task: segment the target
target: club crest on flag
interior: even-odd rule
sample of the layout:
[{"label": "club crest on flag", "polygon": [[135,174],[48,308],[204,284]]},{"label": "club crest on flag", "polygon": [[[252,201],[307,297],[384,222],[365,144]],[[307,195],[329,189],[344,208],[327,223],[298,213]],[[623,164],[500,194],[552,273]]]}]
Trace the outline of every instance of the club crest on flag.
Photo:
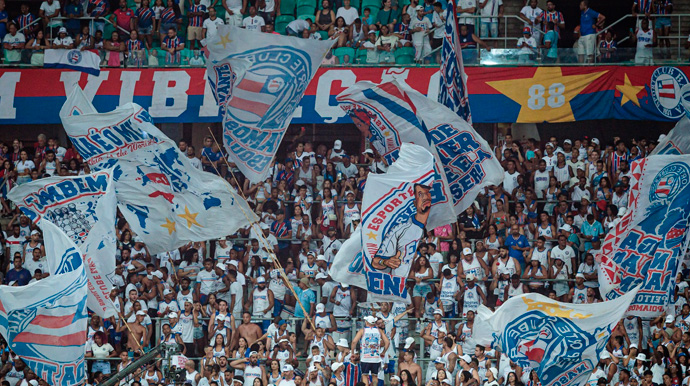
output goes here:
[{"label": "club crest on flag", "polygon": [[690,181],[690,169],[685,163],[675,162],[663,168],[654,179],[650,191],[650,202],[672,200]]},{"label": "club crest on flag", "polygon": [[68,61],[72,64],[79,64],[82,60],[82,55],[80,51],[78,50],[70,50],[68,54],[67,55]]},{"label": "club crest on flag", "polygon": [[659,112],[671,119],[677,119],[681,117],[685,114],[685,109],[681,101],[681,89],[690,83],[686,75],[679,69],[675,67],[659,67],[653,72],[650,82],[650,86],[652,99]]}]

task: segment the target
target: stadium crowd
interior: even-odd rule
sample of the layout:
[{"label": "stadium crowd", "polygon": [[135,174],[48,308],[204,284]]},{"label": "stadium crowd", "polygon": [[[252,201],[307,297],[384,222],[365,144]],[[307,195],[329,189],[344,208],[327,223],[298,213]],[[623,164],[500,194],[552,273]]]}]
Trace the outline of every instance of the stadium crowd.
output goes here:
[{"label": "stadium crowd", "polygon": [[[140,236],[133,233],[124,218],[118,219],[117,267],[111,299],[119,314],[104,320],[94,314],[89,321],[87,351],[90,385],[98,385],[157,344],[177,345],[188,360],[184,365],[184,382],[194,386],[278,385],[339,386],[369,385],[536,386],[541,383],[533,369],[520,367],[492,347],[477,346],[472,337],[476,309],[482,304],[494,309],[513,296],[533,291],[561,301],[582,304],[601,302],[594,255],[606,233],[626,211],[631,163],[652,151],[655,141],[587,138],[514,141],[509,133],[494,149],[506,172],[503,185],[488,187],[455,223],[428,230],[419,244],[407,284],[413,303],[366,303],[366,291],[330,280],[327,270],[343,243],[360,224],[362,195],[369,173],[385,173],[387,166],[373,149],[348,154],[340,140],[317,144],[294,137],[287,152],[278,155],[270,177],[260,184],[250,184],[231,163],[226,164],[223,151],[209,136],[200,150],[181,140],[178,147],[198,169],[221,175],[245,195],[261,223],[218,240],[194,243],[153,256]],[[690,311],[685,263],[679,276],[673,307],[652,322],[632,317],[621,320],[589,381],[592,386],[689,385]],[[39,230],[5,198],[14,186],[52,175],[68,176],[89,173],[88,167],[70,145],[40,134],[33,145],[15,139],[10,145],[0,144],[2,216],[10,221],[2,234],[4,285],[21,286],[46,277],[46,252]],[[1,377],[10,386],[46,385],[3,343]],[[119,384],[136,386],[173,385],[163,360],[153,361]]]},{"label": "stadium crowd", "polygon": [[[258,32],[285,34],[310,39],[335,39],[333,52],[324,59],[324,64],[345,64],[350,63],[385,64],[439,61],[438,53],[431,52],[441,46],[444,32],[446,0],[361,0],[296,0],[194,0],[190,1],[160,0],[43,0],[38,10],[31,8],[30,3],[23,3],[17,13],[10,16],[5,9],[5,0],[0,0],[0,38],[4,63],[43,66],[45,48],[68,48],[99,51],[102,66],[117,67],[135,67],[167,65],[203,66],[205,62],[205,46],[221,24],[234,25]],[[537,0],[527,0],[514,20],[524,24],[521,36],[515,38],[519,64],[532,64],[538,59],[545,63],[556,63],[559,59],[558,47],[564,33],[573,34],[576,41],[575,48],[579,62],[592,62],[596,54],[604,62],[618,62],[616,36],[612,31],[600,33],[604,27],[605,17],[589,7],[588,0],[580,1],[580,22],[567,24],[555,0],[546,1],[546,9],[539,8]],[[460,25],[459,38],[466,63],[477,63],[477,48],[492,49],[483,39],[512,38],[498,33],[506,28],[498,23],[505,23],[502,0],[462,0],[457,3],[457,14]],[[636,45],[635,63],[651,64],[654,58],[653,47],[660,47],[659,56],[664,59],[671,57],[670,41],[672,4],[670,0],[635,0],[632,7],[633,15],[646,18],[630,34],[631,41]]]}]

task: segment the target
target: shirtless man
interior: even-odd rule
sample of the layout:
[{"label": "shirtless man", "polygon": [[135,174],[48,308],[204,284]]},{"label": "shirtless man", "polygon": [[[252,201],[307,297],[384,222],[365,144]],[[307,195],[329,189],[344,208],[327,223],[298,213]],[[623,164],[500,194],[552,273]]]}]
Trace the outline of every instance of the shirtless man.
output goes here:
[{"label": "shirtless man", "polygon": [[257,324],[251,323],[251,313],[244,311],[242,318],[242,323],[237,327],[234,340],[235,344],[238,340],[239,342],[239,337],[244,337],[250,346],[261,338],[263,335],[261,328]]},{"label": "shirtless man", "polygon": [[[142,324],[146,315],[147,315],[144,311],[140,310],[136,312],[136,318],[134,322],[129,324],[129,329],[123,322],[117,329],[117,333],[127,331],[127,347],[134,352],[140,351],[143,356],[144,353],[142,349],[143,342],[147,341],[147,329]],[[120,315],[120,321],[124,320],[124,316]]]},{"label": "shirtless man", "polygon": [[418,364],[413,362],[414,357],[414,353],[410,350],[405,350],[403,356],[403,361],[399,365],[398,376],[400,376],[403,370],[407,370],[411,373],[412,378],[416,380],[415,384],[421,385],[422,379],[422,369]]}]

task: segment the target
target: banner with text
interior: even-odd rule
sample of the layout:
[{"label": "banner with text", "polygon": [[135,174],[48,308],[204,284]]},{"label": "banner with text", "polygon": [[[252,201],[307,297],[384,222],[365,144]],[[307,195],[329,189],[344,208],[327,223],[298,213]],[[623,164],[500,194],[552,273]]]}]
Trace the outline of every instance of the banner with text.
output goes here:
[{"label": "banner with text", "polygon": [[[611,118],[637,120],[677,121],[683,114],[681,88],[688,83],[690,67],[612,66],[586,67],[465,67],[474,123],[516,122],[559,122]],[[133,102],[147,109],[155,123],[174,122],[221,122],[221,115],[206,77],[206,68],[169,69],[103,69],[98,77],[74,71],[45,69],[0,69],[0,124],[35,124],[60,123],[58,111],[75,84],[79,84],[98,111],[110,111],[121,105]],[[293,116],[292,123],[351,123],[349,117],[338,105],[335,96],[359,81],[370,81],[376,84],[398,79],[436,102],[439,94],[440,73],[438,68],[338,67],[334,68],[320,68],[306,89],[303,97]],[[42,114],[34,113],[39,107]]]}]

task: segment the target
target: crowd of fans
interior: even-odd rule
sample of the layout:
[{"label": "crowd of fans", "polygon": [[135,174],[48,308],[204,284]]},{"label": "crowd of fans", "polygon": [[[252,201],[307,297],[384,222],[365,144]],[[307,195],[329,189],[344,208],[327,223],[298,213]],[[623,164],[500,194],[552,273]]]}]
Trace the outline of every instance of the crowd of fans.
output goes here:
[{"label": "crowd of fans", "polygon": [[[582,304],[601,302],[594,256],[605,234],[626,211],[631,163],[652,151],[655,141],[588,138],[517,142],[508,134],[494,149],[506,172],[503,185],[488,187],[454,223],[425,231],[407,283],[412,303],[366,303],[366,291],[330,280],[327,270],[343,243],[360,223],[360,203],[369,173],[384,173],[388,167],[374,149],[348,155],[341,141],[316,144],[296,136],[285,154],[279,154],[269,178],[260,184],[249,184],[232,164],[225,164],[223,151],[208,137],[200,151],[182,140],[178,146],[196,168],[221,175],[244,194],[260,219],[260,225],[214,241],[192,243],[173,251],[151,256],[142,237],[133,233],[123,218],[118,219],[117,268],[111,298],[119,314],[104,320],[93,314],[89,322],[87,352],[91,385],[99,384],[158,343],[176,345],[187,358],[183,381],[193,386],[258,385],[349,385],[363,384],[452,386],[539,385],[534,369],[521,368],[492,347],[477,346],[472,337],[475,313],[480,303],[495,309],[513,296],[533,291],[561,301]],[[689,289],[683,273],[679,273],[674,302],[667,313],[652,321],[625,317],[615,330],[590,381],[591,386],[686,385],[690,339]],[[15,139],[10,146],[0,145],[2,216],[10,219],[2,238],[4,285],[21,286],[46,277],[46,253],[39,230],[5,199],[9,188],[50,175],[81,175],[90,171],[72,147],[41,134],[32,146]],[[5,344],[0,375],[12,386],[43,384]],[[136,386],[172,384],[165,361],[153,361],[120,383]]]},{"label": "crowd of fans", "polygon": [[[32,13],[29,3],[22,4],[18,14],[9,16],[5,9],[5,0],[0,0],[0,39],[5,63],[21,63],[39,66],[43,64],[43,53],[46,48],[74,48],[82,50],[99,50],[102,66],[131,67],[169,65],[204,66],[207,40],[215,34],[218,25],[231,24],[258,32],[292,35],[308,39],[335,39],[333,52],[324,59],[324,64],[367,63],[385,64],[439,61],[445,21],[446,0],[390,0],[378,1],[362,0],[362,4],[352,4],[353,0],[323,0],[318,5],[316,0],[188,0],[120,0],[116,3],[105,0],[43,0],[37,13]],[[539,60],[545,63],[559,62],[559,43],[564,33],[574,33],[576,40],[574,48],[579,62],[592,62],[596,56],[603,62],[618,62],[616,36],[611,30],[601,33],[605,20],[604,16],[589,8],[588,0],[580,1],[580,23],[567,24],[555,0],[546,1],[546,10],[539,8],[537,0],[527,0],[517,16],[524,24],[516,45],[518,64],[530,64]],[[502,0],[463,0],[457,2],[457,13],[460,26],[460,43],[466,63],[477,63],[477,48],[492,49],[483,39],[503,38],[501,23],[505,23]],[[630,31],[631,41],[637,45],[635,63],[652,64],[654,47],[660,47],[658,56],[663,59],[671,57],[670,42],[672,2],[668,0],[635,0],[632,7],[633,14],[640,17],[636,28]]]}]

